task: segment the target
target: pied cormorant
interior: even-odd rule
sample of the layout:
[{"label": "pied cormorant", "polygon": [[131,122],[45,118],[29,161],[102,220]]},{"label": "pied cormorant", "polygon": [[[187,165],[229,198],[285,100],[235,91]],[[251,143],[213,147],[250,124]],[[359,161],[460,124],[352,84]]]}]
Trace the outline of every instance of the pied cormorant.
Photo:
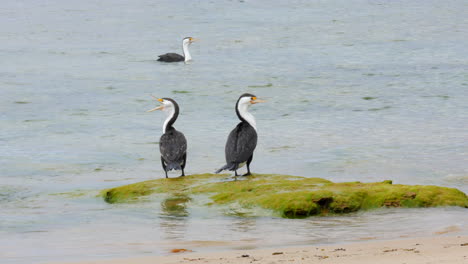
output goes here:
[{"label": "pied cormorant", "polygon": [[176,53],[168,53],[161,55],[157,56],[159,57],[157,61],[168,62],[178,62],[182,61],[187,62],[191,60],[192,60],[192,58],[189,52],[189,48],[190,44],[197,40],[191,37],[187,37],[182,40],[182,46],[184,55],[183,56]]},{"label": "pied cormorant", "polygon": [[182,170],[182,176],[185,176],[184,171],[186,163],[186,158],[187,142],[184,134],[174,128],[173,125],[177,119],[179,114],[179,106],[172,98],[159,98],[158,100],[162,105],[147,111],[150,112],[157,110],[161,110],[167,113],[167,118],[164,123],[163,128],[163,133],[160,138],[159,145],[160,149],[162,166],[165,172],[166,178],[168,178],[167,172],[171,170]]},{"label": "pied cormorant", "polygon": [[254,116],[248,112],[248,108],[253,104],[260,103],[265,101],[259,99],[254,95],[246,93],[241,95],[237,101],[235,108],[237,116],[241,121],[229,134],[225,147],[225,151],[226,165],[215,172],[218,173],[225,170],[235,171],[235,176],[239,176],[238,175],[236,170],[247,164],[247,172],[244,176],[250,175],[250,164],[252,160],[254,150],[256,147],[257,141],[256,122]]}]

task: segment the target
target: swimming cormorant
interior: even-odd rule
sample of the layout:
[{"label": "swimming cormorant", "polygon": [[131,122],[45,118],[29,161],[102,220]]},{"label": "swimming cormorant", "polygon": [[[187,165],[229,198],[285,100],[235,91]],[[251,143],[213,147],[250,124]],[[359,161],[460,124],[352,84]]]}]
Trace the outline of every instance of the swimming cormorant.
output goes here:
[{"label": "swimming cormorant", "polygon": [[189,48],[190,44],[197,40],[191,37],[187,37],[182,40],[182,46],[184,55],[183,56],[176,53],[168,53],[161,55],[157,56],[159,57],[157,61],[168,62],[178,62],[182,61],[187,62],[191,60],[192,60],[192,58],[189,52]]}]

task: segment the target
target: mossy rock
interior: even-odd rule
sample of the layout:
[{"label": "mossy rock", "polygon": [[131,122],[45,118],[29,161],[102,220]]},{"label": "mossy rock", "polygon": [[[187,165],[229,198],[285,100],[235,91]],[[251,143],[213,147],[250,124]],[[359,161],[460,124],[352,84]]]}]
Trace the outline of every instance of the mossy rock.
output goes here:
[{"label": "mossy rock", "polygon": [[316,215],[341,214],[384,207],[404,207],[408,208],[423,207],[456,206],[468,208],[468,198],[465,193],[453,188],[433,186],[392,184],[389,180],[381,182],[371,183],[352,182],[336,183],[320,178],[309,178],[285,175],[267,174],[255,174],[237,181],[233,181],[224,174],[199,174],[176,178],[151,180],[105,190],[100,193],[107,203],[124,203],[141,201],[145,197],[157,193],[162,194],[166,193],[176,197],[183,197],[184,201],[189,201],[191,195],[208,195],[212,202],[207,205],[225,205],[234,204],[239,205],[243,208],[253,208],[258,207],[270,210],[283,217],[290,218],[301,218]]}]

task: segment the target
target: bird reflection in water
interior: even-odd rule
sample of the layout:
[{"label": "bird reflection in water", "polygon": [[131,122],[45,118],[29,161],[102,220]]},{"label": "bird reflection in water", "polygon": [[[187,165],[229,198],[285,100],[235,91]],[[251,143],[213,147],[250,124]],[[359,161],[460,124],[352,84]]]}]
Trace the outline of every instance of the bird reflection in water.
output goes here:
[{"label": "bird reflection in water", "polygon": [[176,196],[170,197],[164,200],[161,204],[163,214],[170,216],[173,216],[184,217],[189,215],[186,203],[190,201],[192,199],[191,198],[185,195],[179,195],[181,196]]},{"label": "bird reflection in water", "polygon": [[160,217],[160,226],[166,235],[165,239],[180,239],[184,237],[187,226],[189,213],[187,209],[187,203],[192,199],[185,195],[177,195],[164,199],[161,203],[161,207],[162,211]]}]

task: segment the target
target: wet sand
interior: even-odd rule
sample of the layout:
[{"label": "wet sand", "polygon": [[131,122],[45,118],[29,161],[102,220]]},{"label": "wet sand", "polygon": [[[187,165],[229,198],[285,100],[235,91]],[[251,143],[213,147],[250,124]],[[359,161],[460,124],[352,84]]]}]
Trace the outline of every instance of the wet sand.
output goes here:
[{"label": "wet sand", "polygon": [[173,253],[169,256],[154,256],[131,258],[73,262],[63,262],[59,264],[145,264],[166,263],[170,264],[189,263],[206,263],[210,264],[221,263],[263,263],[267,264],[294,263],[315,263],[352,264],[373,263],[386,264],[405,263],[409,264],[450,263],[468,263],[468,236],[435,236],[437,237],[416,238],[386,241],[378,241],[335,245],[294,247],[256,250],[242,250],[207,253],[185,252]]}]

